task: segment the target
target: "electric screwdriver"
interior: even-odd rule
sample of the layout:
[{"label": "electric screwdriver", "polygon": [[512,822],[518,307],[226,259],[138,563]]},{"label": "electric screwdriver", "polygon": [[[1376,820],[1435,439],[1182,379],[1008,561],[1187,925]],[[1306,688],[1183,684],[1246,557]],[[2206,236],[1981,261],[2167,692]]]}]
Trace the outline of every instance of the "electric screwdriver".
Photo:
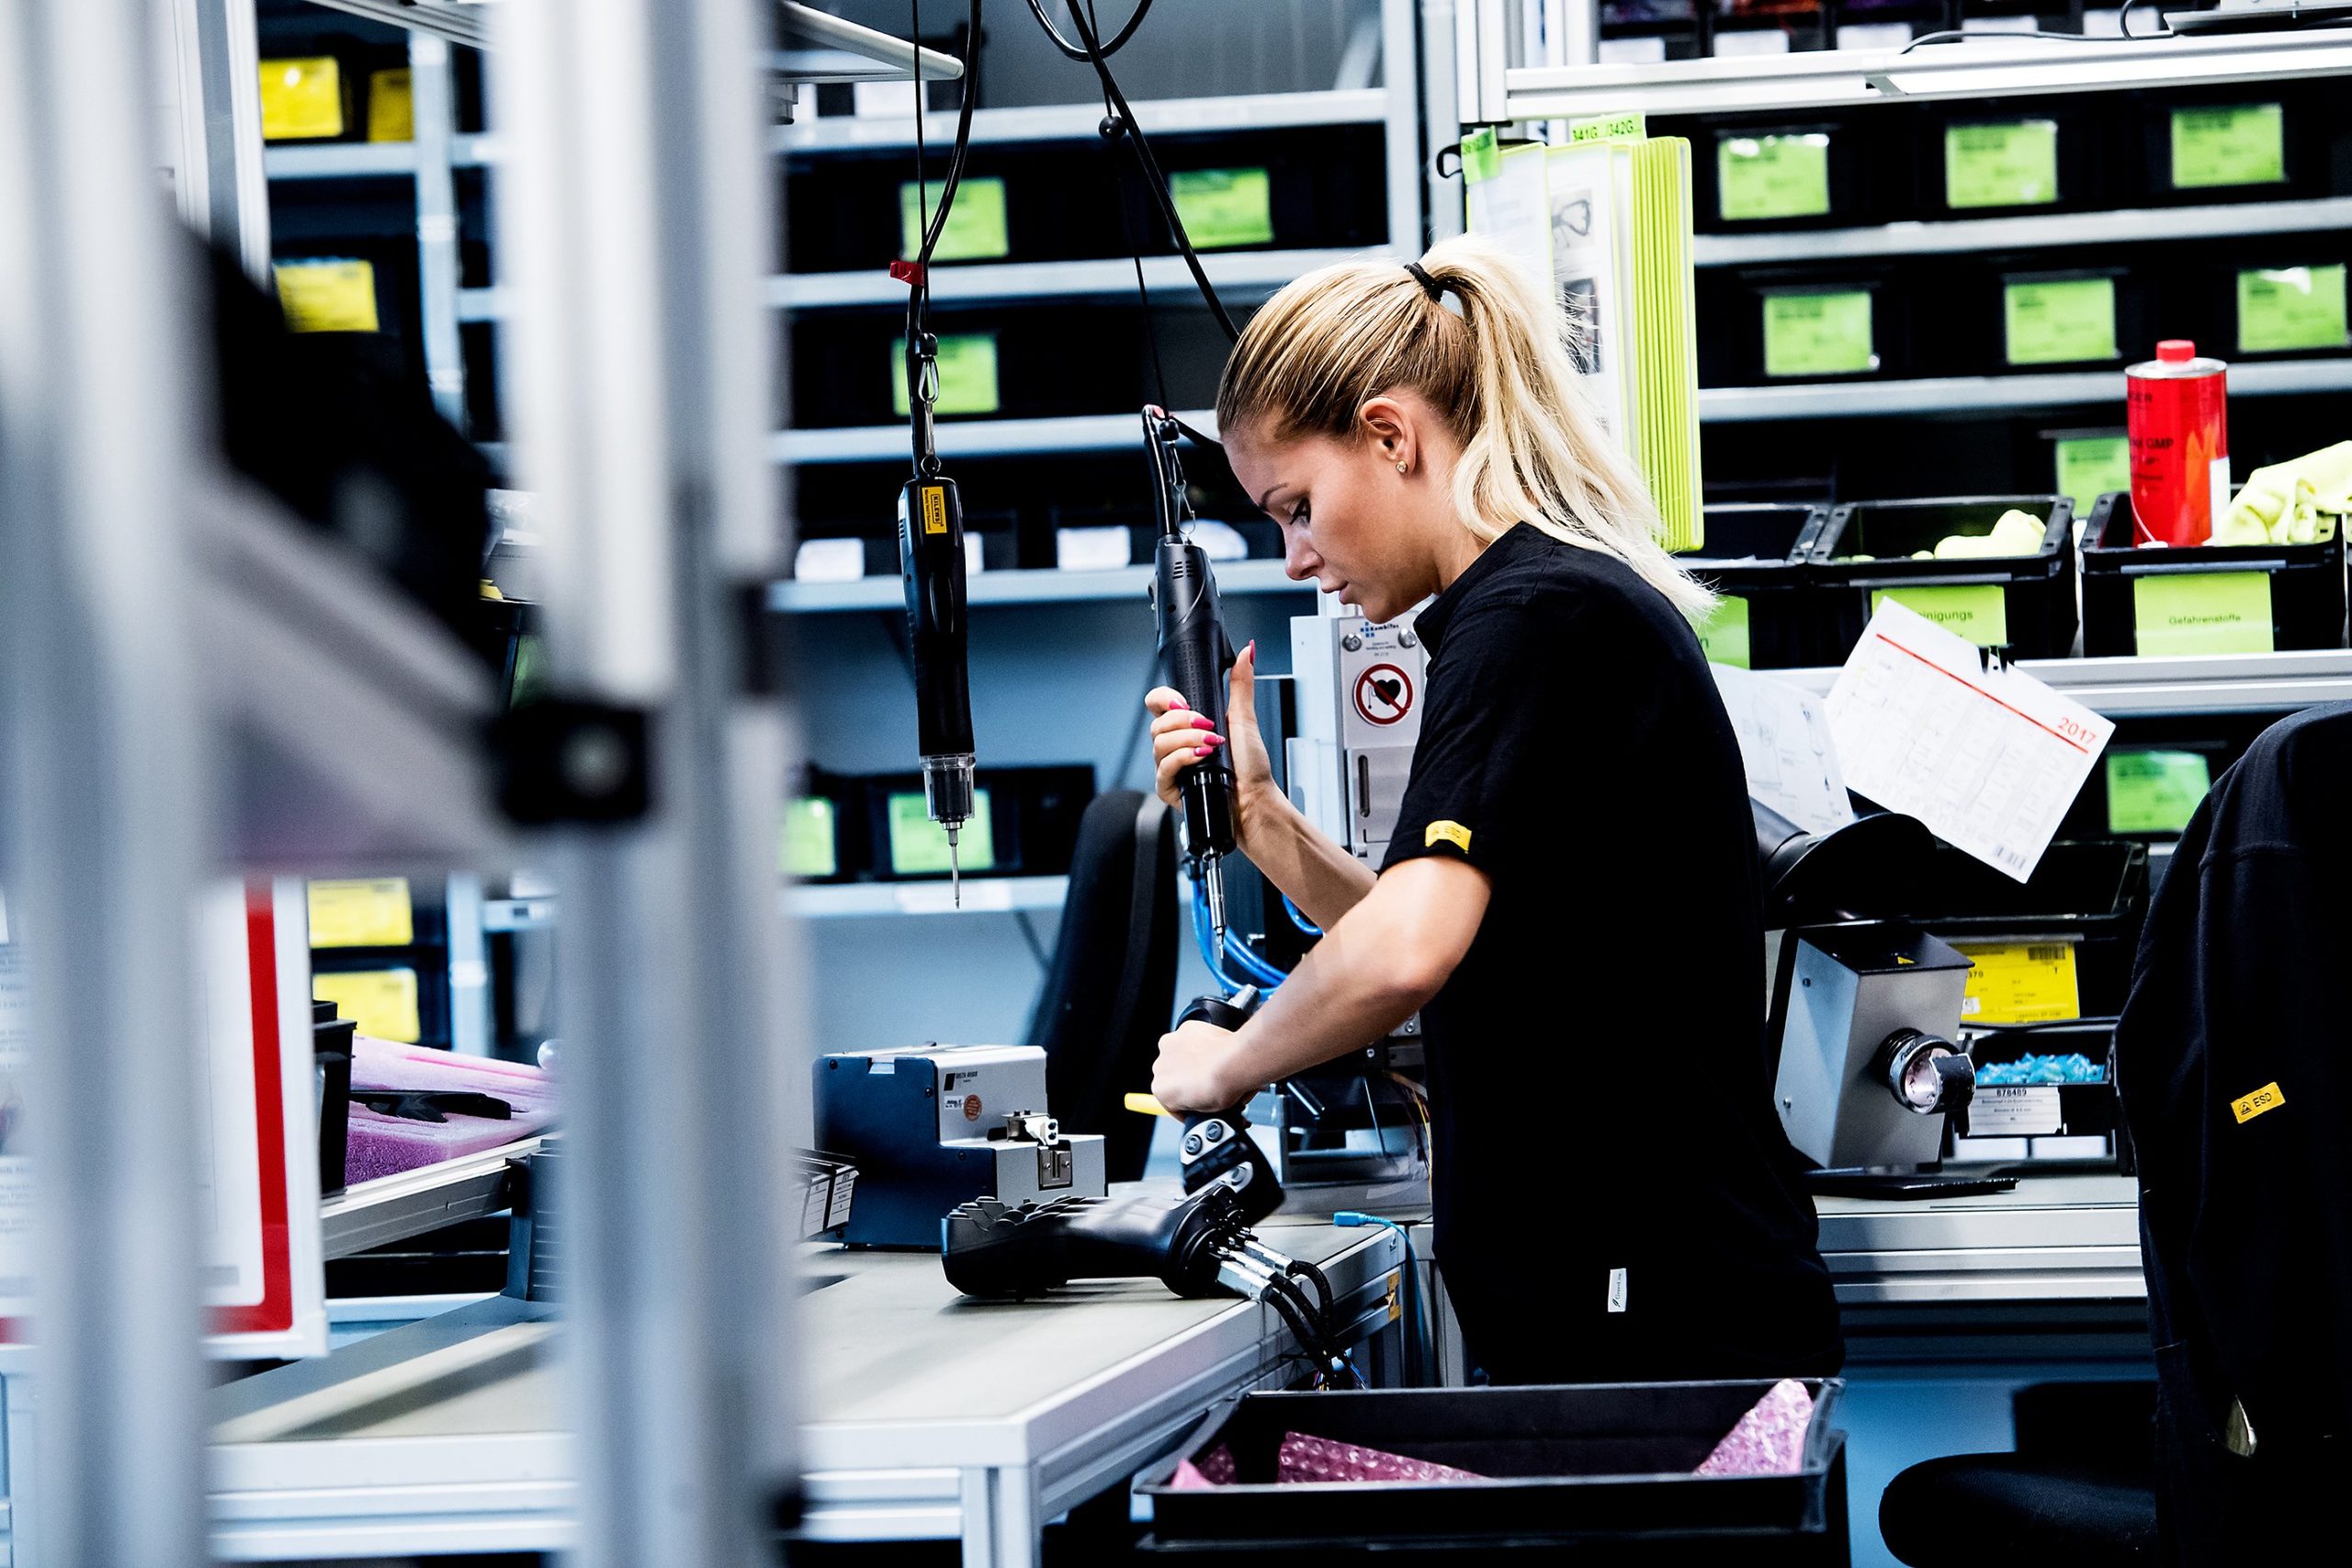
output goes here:
[{"label": "electric screwdriver", "polygon": [[[1210,719],[1213,734],[1227,735],[1227,679],[1236,657],[1224,627],[1216,581],[1206,551],[1182,536],[1183,480],[1175,450],[1181,429],[1163,409],[1148,405],[1143,411],[1146,447],[1153,470],[1154,502],[1159,534],[1152,591],[1164,682],[1179,693],[1191,710]],[[1185,821],[1187,852],[1206,898],[1215,952],[1223,953],[1227,924],[1220,861],[1236,848],[1235,779],[1228,747],[1220,747],[1180,773],[1179,784]]]},{"label": "electric screwdriver", "polygon": [[920,472],[902,488],[899,509],[899,547],[918,707],[919,740],[927,814],[945,830],[956,901],[960,905],[959,832],[973,814],[975,752],[968,686],[965,536],[956,481],[940,474]]},{"label": "electric screwdriver", "polygon": [[[1250,1123],[1238,1106],[1230,1109],[1186,1115],[1180,1141],[1180,1160],[1183,1187],[1189,1194],[1220,1182],[1233,1190],[1244,1223],[1253,1224],[1273,1213],[1284,1196],[1272,1163],[1248,1132]],[[1255,987],[1244,987],[1228,999],[1204,995],[1189,1003],[1178,1019],[1178,1026],[1198,1020],[1228,1031],[1238,1031],[1256,1011],[1262,995]]]}]

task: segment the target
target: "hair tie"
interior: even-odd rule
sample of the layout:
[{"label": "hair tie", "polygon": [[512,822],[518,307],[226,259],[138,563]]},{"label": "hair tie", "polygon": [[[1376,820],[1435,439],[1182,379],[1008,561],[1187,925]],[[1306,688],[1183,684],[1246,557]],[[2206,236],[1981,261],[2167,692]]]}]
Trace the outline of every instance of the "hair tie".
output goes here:
[{"label": "hair tie", "polygon": [[1442,300],[1444,288],[1419,262],[1408,262],[1404,265],[1406,269],[1418,282],[1429,299],[1434,302]]}]

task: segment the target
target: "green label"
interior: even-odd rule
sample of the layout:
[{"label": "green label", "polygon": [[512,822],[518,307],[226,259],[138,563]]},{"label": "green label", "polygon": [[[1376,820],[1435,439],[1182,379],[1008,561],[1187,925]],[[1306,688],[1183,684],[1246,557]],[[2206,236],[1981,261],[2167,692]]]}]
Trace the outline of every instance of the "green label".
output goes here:
[{"label": "green label", "polygon": [[[934,412],[942,415],[993,413],[999,410],[998,344],[995,333],[948,334],[937,338],[938,395]],[[903,418],[910,412],[905,372],[906,339],[893,339],[891,363],[894,412]]]},{"label": "green label", "polygon": [[2005,323],[2007,361],[2011,366],[2111,360],[2118,355],[2115,310],[2115,283],[2111,276],[2064,280],[2007,283],[2005,291]]},{"label": "green label", "polygon": [[2052,204],[2059,198],[2058,128],[2054,120],[2036,119],[2011,122],[1949,125],[1945,136],[1947,206],[1953,209],[2005,208]]},{"label": "green label", "polygon": [[[1006,188],[1001,177],[967,178],[959,183],[955,202],[932,256],[935,263],[999,258],[1010,254]],[[944,181],[926,181],[921,207],[914,182],[901,182],[901,258],[912,258],[920,254],[925,213],[934,216],[944,189]]]},{"label": "green label", "polygon": [[2055,441],[2057,477],[2055,490],[2074,500],[2075,514],[2086,517],[2098,497],[2112,491],[2130,491],[2129,446],[2125,435],[2068,438]]},{"label": "green label", "polygon": [[838,869],[835,835],[836,805],[830,799],[820,796],[793,798],[786,805],[781,829],[781,866],[786,874],[803,879],[834,875]]},{"label": "green label", "polygon": [[1928,585],[1874,591],[1871,596],[1872,614],[1889,598],[1951,632],[1981,646],[1995,647],[2007,645],[2006,589],[1998,584]]},{"label": "green label", "polygon": [[1272,242],[1270,175],[1263,167],[1178,172],[1170,176],[1170,194],[1188,235],[1196,249],[1228,248]]},{"label": "green label", "polygon": [[2141,655],[2188,655],[2271,652],[2275,648],[2269,574],[2257,571],[2151,575],[2134,579],[2136,652]]},{"label": "green label", "polygon": [[2314,267],[2243,270],[2237,275],[2239,342],[2240,352],[2253,353],[2344,347],[2347,342],[2346,265],[2337,264]]},{"label": "green label", "polygon": [[1727,593],[1718,598],[1714,610],[1696,628],[1705,657],[1712,662],[1745,669],[1751,669],[1750,607],[1747,599]]},{"label": "green label", "polygon": [[1569,125],[1570,144],[1611,141],[1636,141],[1646,140],[1645,118],[1637,112],[1591,118],[1571,121]]},{"label": "green label", "polygon": [[[888,803],[888,831],[891,868],[899,875],[945,874],[951,870],[952,858],[944,829],[928,818],[925,797],[920,791],[891,795]],[[964,874],[994,869],[989,791],[975,789],[972,814],[959,831],[956,857]]]},{"label": "green label", "polygon": [[2181,833],[2211,784],[2210,760],[2202,753],[2167,750],[2109,751],[2104,761],[2111,834]]},{"label": "green label", "polygon": [[1777,220],[1826,215],[1831,210],[1828,173],[1829,136],[1824,132],[1748,138],[1724,137],[1718,141],[1719,209],[1724,220]]},{"label": "green label", "polygon": [[1460,146],[1464,185],[1473,185],[1495,178],[1499,175],[1499,151],[1497,132],[1491,128],[1482,128],[1464,136]]},{"label": "green label", "polygon": [[2177,108],[2171,115],[2172,186],[2177,189],[2283,183],[2285,179],[2283,107],[2273,103],[2211,108]]},{"label": "green label", "polygon": [[1765,370],[1769,377],[1815,377],[1867,372],[1878,368],[1873,338],[1872,297],[1867,289],[1838,292],[1768,293],[1762,298]]}]

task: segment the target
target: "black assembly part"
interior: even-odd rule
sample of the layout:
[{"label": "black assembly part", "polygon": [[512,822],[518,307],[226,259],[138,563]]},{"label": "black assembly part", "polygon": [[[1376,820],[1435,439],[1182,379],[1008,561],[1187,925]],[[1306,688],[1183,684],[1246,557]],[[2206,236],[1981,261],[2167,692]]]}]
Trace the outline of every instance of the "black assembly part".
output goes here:
[{"label": "black assembly part", "polygon": [[1157,1277],[1180,1296],[1203,1297],[1219,1291],[1220,1249],[1237,1247],[1250,1236],[1229,1190],[1217,1185],[1174,1202],[1146,1199],[1067,1198],[1011,1207],[990,1197],[964,1203],[942,1220],[943,1262],[948,1281],[967,1296],[1014,1300],[1038,1297],[1076,1279]]}]

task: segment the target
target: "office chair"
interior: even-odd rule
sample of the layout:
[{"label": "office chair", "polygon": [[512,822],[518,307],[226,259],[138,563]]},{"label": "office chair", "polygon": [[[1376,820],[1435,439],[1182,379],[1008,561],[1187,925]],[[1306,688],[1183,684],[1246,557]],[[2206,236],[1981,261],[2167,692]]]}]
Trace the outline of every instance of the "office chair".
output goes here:
[{"label": "office chair", "polygon": [[1159,1039],[1170,1027],[1173,1012],[1181,913],[1176,897],[1174,815],[1152,795],[1116,789],[1095,797],[1080,819],[1055,954],[1044,983],[1028,1037],[1046,1051],[1049,1105],[1063,1126],[1105,1135],[1108,1177],[1114,1181],[1140,1179],[1148,1156],[1154,1122],[1124,1108],[1125,1094],[1148,1089]]},{"label": "office chair", "polygon": [[2154,1385],[2141,1382],[2107,1384],[2046,1384],[2019,1389],[2014,1399],[2018,1452],[1946,1456],[1907,1467],[1887,1487],[1880,1503],[1880,1529],[1890,1551],[1911,1568],[1980,1568],[1990,1562],[2025,1568],[2120,1568],[2160,1561],[2153,1456]]}]

